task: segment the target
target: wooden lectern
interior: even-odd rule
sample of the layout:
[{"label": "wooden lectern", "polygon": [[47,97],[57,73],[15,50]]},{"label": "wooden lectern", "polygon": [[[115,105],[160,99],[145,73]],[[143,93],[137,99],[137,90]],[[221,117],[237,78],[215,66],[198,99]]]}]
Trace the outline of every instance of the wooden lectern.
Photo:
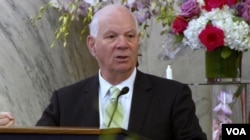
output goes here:
[{"label": "wooden lectern", "polygon": [[150,140],[147,138],[126,130],[118,128],[105,129],[85,128],[77,128],[57,127],[33,127],[29,128],[0,128],[0,140]]}]

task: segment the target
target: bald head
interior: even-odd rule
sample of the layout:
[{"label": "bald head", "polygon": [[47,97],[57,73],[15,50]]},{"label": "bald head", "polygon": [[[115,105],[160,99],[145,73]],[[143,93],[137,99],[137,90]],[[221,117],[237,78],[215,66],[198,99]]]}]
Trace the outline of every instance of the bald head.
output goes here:
[{"label": "bald head", "polygon": [[95,14],[92,20],[92,21],[89,26],[90,30],[90,35],[95,37],[97,36],[100,25],[101,24],[106,21],[115,20],[119,18],[127,19],[129,18],[130,20],[131,18],[134,23],[135,27],[137,31],[138,32],[139,32],[138,27],[138,23],[135,17],[130,10],[122,5],[114,4],[110,4],[112,5],[108,5],[101,9],[97,12]]}]

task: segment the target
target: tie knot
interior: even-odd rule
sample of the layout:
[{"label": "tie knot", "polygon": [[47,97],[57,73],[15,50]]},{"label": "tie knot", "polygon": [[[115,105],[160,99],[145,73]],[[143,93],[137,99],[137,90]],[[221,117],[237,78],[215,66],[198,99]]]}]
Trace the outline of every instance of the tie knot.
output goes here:
[{"label": "tie knot", "polygon": [[120,89],[114,86],[113,85],[110,89],[111,97],[111,99],[116,99],[120,92]]}]

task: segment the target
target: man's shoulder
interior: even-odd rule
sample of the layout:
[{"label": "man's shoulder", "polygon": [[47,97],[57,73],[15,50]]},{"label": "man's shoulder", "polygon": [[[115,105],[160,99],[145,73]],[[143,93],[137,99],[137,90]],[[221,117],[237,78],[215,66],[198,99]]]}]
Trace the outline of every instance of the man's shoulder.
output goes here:
[{"label": "man's shoulder", "polygon": [[170,79],[165,78],[157,76],[152,74],[146,73],[139,71],[138,74],[139,77],[143,77],[147,79],[152,83],[159,84],[166,84],[170,85],[168,84],[179,85],[186,85],[186,84],[176,80]]},{"label": "man's shoulder", "polygon": [[90,88],[90,87],[94,86],[96,87],[98,83],[98,76],[97,74],[92,76],[91,76],[84,79],[71,84],[65,86],[58,89],[57,91],[66,91],[71,90],[69,91],[73,90],[75,91],[79,90],[82,90],[86,88]]}]

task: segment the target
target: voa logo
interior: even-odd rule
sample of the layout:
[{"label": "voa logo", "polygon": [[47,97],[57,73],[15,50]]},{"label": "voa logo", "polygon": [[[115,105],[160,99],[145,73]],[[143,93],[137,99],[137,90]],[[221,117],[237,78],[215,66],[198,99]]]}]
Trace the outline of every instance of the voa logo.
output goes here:
[{"label": "voa logo", "polygon": [[246,135],[246,132],[244,128],[226,128],[226,131],[228,135],[232,135],[230,134],[235,135]]}]

